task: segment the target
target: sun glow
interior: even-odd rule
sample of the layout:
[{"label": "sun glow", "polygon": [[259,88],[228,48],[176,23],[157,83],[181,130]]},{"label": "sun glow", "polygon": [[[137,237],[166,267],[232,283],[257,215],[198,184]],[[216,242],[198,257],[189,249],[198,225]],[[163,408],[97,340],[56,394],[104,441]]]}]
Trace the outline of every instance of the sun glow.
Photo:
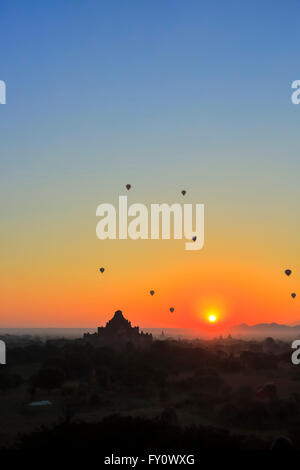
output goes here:
[{"label": "sun glow", "polygon": [[222,298],[217,294],[211,295],[206,298],[202,299],[197,306],[198,314],[198,318],[204,323],[203,328],[205,324],[208,331],[215,331],[216,327],[223,328],[225,323],[224,322],[228,308],[223,298]]},{"label": "sun glow", "polygon": [[206,310],[206,316],[205,314],[206,320],[210,323],[216,323],[219,319],[219,311],[211,308]]},{"label": "sun glow", "polygon": [[214,322],[216,322],[217,318],[215,314],[209,314],[208,319],[209,321],[213,323]]}]

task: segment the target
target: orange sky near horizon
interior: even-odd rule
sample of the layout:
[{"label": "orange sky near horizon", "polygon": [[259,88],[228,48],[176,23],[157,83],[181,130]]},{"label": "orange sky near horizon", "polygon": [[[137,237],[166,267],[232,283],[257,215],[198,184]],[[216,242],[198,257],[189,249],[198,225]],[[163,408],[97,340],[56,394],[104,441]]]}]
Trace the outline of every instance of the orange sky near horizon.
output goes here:
[{"label": "orange sky near horizon", "polygon": [[[239,257],[244,244],[226,246],[227,257],[222,256],[222,246],[217,242],[210,248],[209,239],[203,250],[196,252],[184,251],[184,241],[139,241],[123,240],[101,241],[95,238],[89,245],[84,245],[80,235],[56,246],[56,232],[52,232],[52,242],[36,234],[36,242],[27,243],[25,260],[23,252],[13,265],[7,257],[1,267],[4,282],[1,287],[1,307],[6,314],[1,316],[0,327],[96,327],[108,321],[119,308],[133,324],[143,327],[160,327],[193,328],[202,331],[224,331],[231,326],[244,322],[250,324],[269,322],[289,323],[298,319],[298,301],[290,298],[290,292],[296,291],[295,274],[297,268],[289,279],[284,274],[285,265],[276,265],[261,254],[255,259]],[[207,320],[207,313],[210,309],[217,311],[217,323],[212,325]],[[106,268],[102,275],[98,270],[101,265]],[[152,298],[149,293],[150,289],[156,290]],[[174,313],[169,312],[170,307],[174,307]]]}]

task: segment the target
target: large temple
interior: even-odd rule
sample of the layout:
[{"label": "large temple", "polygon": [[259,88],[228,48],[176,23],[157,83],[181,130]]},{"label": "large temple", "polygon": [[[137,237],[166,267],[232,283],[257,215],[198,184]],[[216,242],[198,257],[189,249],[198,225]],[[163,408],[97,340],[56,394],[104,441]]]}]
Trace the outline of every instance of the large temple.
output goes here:
[{"label": "large temple", "polygon": [[95,345],[104,346],[108,346],[116,348],[123,348],[124,346],[131,345],[136,348],[144,348],[149,346],[153,339],[152,334],[140,332],[138,326],[132,327],[130,322],[123,316],[122,311],[118,310],[115,313],[112,319],[107,322],[105,327],[98,327],[98,331],[93,334],[88,333],[84,334],[84,340],[85,340]]}]

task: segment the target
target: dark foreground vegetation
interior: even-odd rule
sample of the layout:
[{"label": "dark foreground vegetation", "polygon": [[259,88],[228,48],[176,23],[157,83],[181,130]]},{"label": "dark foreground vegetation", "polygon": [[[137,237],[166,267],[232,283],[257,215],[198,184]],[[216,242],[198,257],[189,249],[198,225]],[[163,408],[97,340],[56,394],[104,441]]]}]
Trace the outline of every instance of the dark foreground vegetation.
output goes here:
[{"label": "dark foreground vegetation", "polygon": [[137,351],[129,343],[125,349],[117,351],[109,348],[95,347],[80,340],[29,341],[25,344],[14,341],[8,345],[7,365],[0,368],[0,412],[1,419],[0,454],[25,453],[36,451],[67,454],[74,451],[105,456],[117,452],[124,455],[160,452],[185,452],[257,450],[300,450],[300,367],[292,366],[290,345],[269,338],[262,342],[248,342],[221,338],[213,341],[154,341],[149,350]]}]

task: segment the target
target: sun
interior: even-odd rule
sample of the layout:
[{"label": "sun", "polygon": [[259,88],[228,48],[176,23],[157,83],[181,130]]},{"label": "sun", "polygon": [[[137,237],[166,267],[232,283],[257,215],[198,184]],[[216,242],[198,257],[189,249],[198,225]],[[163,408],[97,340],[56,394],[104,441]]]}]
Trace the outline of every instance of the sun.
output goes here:
[{"label": "sun", "polygon": [[219,316],[219,312],[215,309],[209,309],[206,313],[206,318],[208,322],[212,323],[216,323],[218,320]]},{"label": "sun", "polygon": [[207,301],[200,306],[201,312],[199,316],[201,315],[201,321],[205,323],[207,326],[210,325],[210,330],[212,327],[214,331],[215,326],[221,326],[223,322],[224,316],[224,310],[223,305],[218,305],[221,303],[219,302],[217,303],[212,301],[210,302]]}]

